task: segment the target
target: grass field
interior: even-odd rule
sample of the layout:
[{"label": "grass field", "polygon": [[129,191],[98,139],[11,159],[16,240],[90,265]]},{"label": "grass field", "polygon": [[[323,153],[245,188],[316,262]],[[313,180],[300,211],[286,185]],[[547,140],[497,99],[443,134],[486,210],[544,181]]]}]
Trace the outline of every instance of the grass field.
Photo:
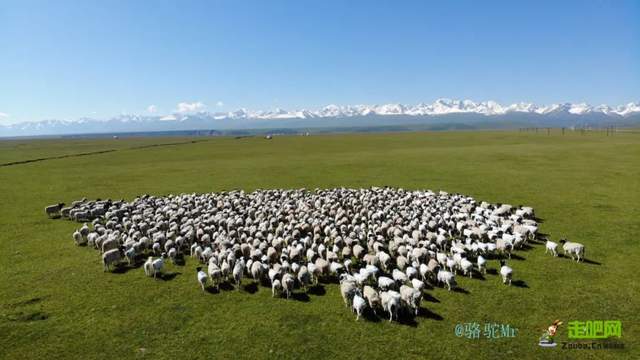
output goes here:
[{"label": "grass field", "polygon": [[[640,224],[640,135],[632,133],[606,137],[602,134],[538,134],[511,132],[447,132],[421,133],[276,137],[272,142],[257,138],[206,138],[191,144],[192,139],[157,139],[10,141],[0,142],[0,163],[112,149],[118,151],[0,167],[0,359],[114,358],[137,357],[168,358],[309,358],[313,359],[442,358],[637,358],[640,354],[640,285],[637,279]],[[523,259],[511,261],[515,279],[524,281],[526,287],[504,287],[496,275],[487,275],[485,280],[461,278],[457,280],[466,293],[435,288],[423,305],[423,316],[408,324],[355,320],[355,316],[344,307],[336,285],[324,285],[326,293],[298,296],[297,300],[272,299],[270,289],[261,288],[252,295],[244,290],[216,294],[202,293],[196,281],[193,260],[182,266],[167,266],[176,276],[166,281],[145,278],[142,268],[120,273],[103,273],[97,251],[75,246],[70,235],[79,224],[45,218],[44,205],[87,197],[132,199],[135,195],[265,188],[366,187],[374,185],[433,189],[468,194],[479,200],[531,205],[543,222],[540,230],[556,240],[562,235],[586,245],[588,262],[581,264],[545,255],[543,244],[518,253]],[[556,340],[567,341],[566,322],[573,320],[622,320],[625,350],[570,350],[538,348],[537,339],[555,318],[565,321]],[[508,324],[519,329],[515,338],[469,340],[454,335],[455,324],[475,321]],[[156,143],[187,142],[174,146],[140,147]]]}]

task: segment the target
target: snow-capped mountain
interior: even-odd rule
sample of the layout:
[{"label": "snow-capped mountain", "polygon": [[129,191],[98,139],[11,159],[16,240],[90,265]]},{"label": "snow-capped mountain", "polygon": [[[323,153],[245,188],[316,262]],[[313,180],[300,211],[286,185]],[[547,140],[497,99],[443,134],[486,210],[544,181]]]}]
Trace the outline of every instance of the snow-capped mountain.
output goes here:
[{"label": "snow-capped mountain", "polygon": [[81,118],[76,120],[48,120],[7,125],[0,125],[0,137],[46,135],[189,130],[213,129],[211,130],[286,128],[389,126],[410,124],[415,125],[437,124],[439,128],[447,128],[447,124],[465,128],[482,126],[492,126],[496,128],[524,126],[601,126],[605,124],[640,124],[640,103],[634,103],[613,107],[606,105],[591,106],[585,103],[564,103],[542,106],[524,102],[507,105],[502,105],[494,101],[476,102],[469,100],[439,99],[432,103],[421,103],[414,105],[394,104],[372,105],[329,105],[317,110],[292,110],[276,109],[272,111],[253,111],[242,108],[231,112],[208,112],[178,113],[153,116],[126,114],[108,119]]}]

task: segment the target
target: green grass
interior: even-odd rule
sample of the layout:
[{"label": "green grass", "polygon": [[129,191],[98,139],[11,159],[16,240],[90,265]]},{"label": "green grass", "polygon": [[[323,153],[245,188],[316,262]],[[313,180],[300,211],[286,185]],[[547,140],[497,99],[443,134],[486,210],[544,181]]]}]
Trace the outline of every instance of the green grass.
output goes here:
[{"label": "green grass", "polygon": [[[0,162],[116,148],[116,152],[0,167],[0,359],[153,357],[158,358],[498,358],[527,358],[637,358],[640,342],[638,260],[638,235],[640,227],[640,139],[636,133],[607,137],[602,134],[531,134],[512,132],[421,133],[277,137],[273,140],[213,138],[195,144],[129,149],[139,145],[187,141],[193,139],[144,139],[0,142]],[[270,289],[261,288],[254,295],[241,290],[204,295],[196,282],[193,260],[183,267],[168,265],[168,271],[180,273],[171,281],[156,281],[145,277],[141,268],[121,274],[103,273],[97,252],[74,246],[71,235],[77,223],[47,219],[42,209],[46,204],[83,198],[128,198],[144,193],[159,194],[264,188],[366,187],[374,185],[440,190],[468,194],[479,200],[531,205],[542,219],[541,230],[557,240],[560,235],[587,245],[587,258],[600,264],[578,264],[545,255],[543,245],[519,253],[525,260],[511,260],[516,279],[524,280],[528,287],[504,287],[496,275],[487,275],[487,281],[459,277],[459,285],[470,293],[449,292],[439,288],[427,292],[436,300],[422,303],[435,316],[418,318],[414,326],[395,323],[358,321],[343,305],[336,285],[326,285],[326,295],[309,295],[309,302],[271,298]],[[625,350],[567,350],[538,348],[536,339],[555,318],[565,322],[557,338],[566,342],[568,320],[622,319]],[[510,324],[520,330],[514,339],[470,340],[454,336],[455,324],[474,321]]]}]

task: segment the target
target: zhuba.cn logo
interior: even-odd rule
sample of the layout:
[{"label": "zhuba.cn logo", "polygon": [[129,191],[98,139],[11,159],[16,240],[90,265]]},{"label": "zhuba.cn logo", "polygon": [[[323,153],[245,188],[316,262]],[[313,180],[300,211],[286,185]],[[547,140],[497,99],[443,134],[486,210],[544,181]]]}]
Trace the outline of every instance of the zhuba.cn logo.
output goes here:
[{"label": "zhuba.cn logo", "polygon": [[[610,338],[620,338],[622,333],[622,326],[620,320],[591,320],[587,321],[570,321],[568,324],[568,338],[571,340],[590,340],[584,341],[562,342],[562,349],[587,349],[591,350],[614,349],[624,349],[624,344],[620,342],[611,341]],[[554,338],[559,327],[563,323],[559,320],[555,320],[542,335],[539,340],[539,346],[544,347],[556,347],[557,345]]]}]

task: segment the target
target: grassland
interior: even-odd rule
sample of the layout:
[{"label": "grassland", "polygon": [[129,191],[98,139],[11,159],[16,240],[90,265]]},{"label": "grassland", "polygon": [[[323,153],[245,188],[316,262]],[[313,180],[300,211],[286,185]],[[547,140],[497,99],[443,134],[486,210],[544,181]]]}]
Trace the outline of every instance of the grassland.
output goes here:
[{"label": "grassland", "polygon": [[[205,141],[172,146],[139,147],[155,143],[188,142],[194,139],[144,139],[0,142],[0,162],[113,149],[118,151],[87,156],[55,159],[0,168],[0,359],[112,358],[139,357],[166,358],[382,358],[638,358],[640,342],[640,286],[637,278],[640,223],[640,136],[632,133],[606,137],[602,134],[536,134],[512,132],[451,132],[290,137],[278,137],[271,141],[255,138],[210,138]],[[96,251],[74,246],[70,235],[77,224],[44,217],[44,205],[86,197],[132,198],[141,193],[159,194],[281,187],[365,187],[375,185],[437,189],[468,194],[481,200],[531,205],[543,220],[540,230],[557,240],[561,235],[586,244],[588,263],[576,264],[566,259],[547,257],[541,244],[519,254],[522,259],[511,261],[516,275],[527,287],[503,287],[496,275],[487,275],[486,280],[459,278],[459,284],[467,293],[430,290],[423,314],[414,324],[359,321],[343,306],[336,285],[324,285],[324,295],[299,296],[297,300],[272,299],[266,287],[252,294],[242,290],[203,295],[195,280],[193,260],[184,266],[167,266],[176,276],[164,282],[145,278],[140,268],[121,273],[103,273]],[[625,350],[567,350],[538,348],[536,339],[554,319],[575,320],[622,319]],[[510,324],[520,330],[514,339],[471,340],[454,336],[455,324],[473,321]],[[560,328],[558,341],[567,341],[567,328]]]}]

